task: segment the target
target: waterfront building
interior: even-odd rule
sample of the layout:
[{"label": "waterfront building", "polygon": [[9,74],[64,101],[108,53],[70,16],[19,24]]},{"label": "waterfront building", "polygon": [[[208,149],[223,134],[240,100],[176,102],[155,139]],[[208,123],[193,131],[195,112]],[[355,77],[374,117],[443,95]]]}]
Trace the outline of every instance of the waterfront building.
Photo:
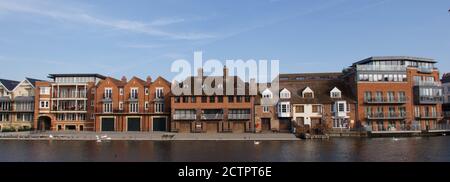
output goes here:
[{"label": "waterfront building", "polygon": [[[237,76],[228,76],[228,68],[224,67],[222,76],[203,76],[203,69],[199,68],[196,76],[191,76],[178,82],[174,81],[173,86],[187,91],[187,93],[175,94],[171,97],[171,115],[172,113],[171,131],[176,132],[193,132],[191,133],[204,132],[214,133],[221,132],[231,132],[236,133],[251,132],[255,132],[254,111],[254,104],[256,91],[254,95],[250,93],[249,83],[242,80]],[[205,84],[205,80],[214,80],[209,84]],[[213,90],[221,90],[218,92],[210,92]],[[231,93],[226,91],[231,89]]]},{"label": "waterfront building", "polygon": [[441,80],[444,92],[444,102],[443,106],[444,116],[444,122],[446,123],[450,123],[450,73],[447,73],[443,75],[442,80]]},{"label": "waterfront building", "polygon": [[169,131],[170,111],[170,97],[171,83],[159,76],[156,80],[152,81],[151,77],[147,77],[146,81],[136,77],[134,77],[127,82],[126,76],[119,80],[109,77],[100,81],[96,86],[96,93],[94,102],[95,110],[95,131],[101,132],[106,131],[134,132],[163,131]]},{"label": "waterfront building", "polygon": [[355,63],[349,68],[344,71],[346,79],[351,86],[353,91],[357,94],[356,98],[358,103],[357,112],[358,123],[370,131],[377,132],[416,131],[437,129],[438,123],[442,118],[442,103],[443,101],[442,88],[439,78],[439,70],[433,66],[437,63],[432,59],[425,58],[398,56],[388,56],[386,57],[371,57]]},{"label": "waterfront building", "polygon": [[277,111],[280,124],[280,130],[290,130],[291,126],[295,128],[297,133],[323,134],[333,130],[349,130],[355,127],[355,116],[356,102],[353,98],[353,95],[348,85],[341,79],[343,73],[313,73],[311,74],[280,74],[279,78],[280,86],[280,98]]},{"label": "waterfront building", "polygon": [[93,100],[96,94],[95,85],[101,80],[105,79],[104,76],[97,74],[50,74],[48,77],[53,80],[49,81],[40,81],[36,82],[35,97],[35,111],[34,128],[41,130],[66,131],[93,131],[95,116],[93,112],[94,108]]},{"label": "waterfront building", "polygon": [[0,130],[8,129],[17,131],[18,130],[27,130],[31,129],[33,124],[34,110],[34,90],[36,81],[40,81],[40,80],[29,78],[27,78],[20,82],[11,80],[0,79]]},{"label": "waterfront building", "polygon": [[273,90],[270,83],[266,83],[265,85],[259,83],[258,87],[259,91],[255,98],[255,104],[254,108],[255,112],[255,126],[256,132],[260,133],[273,132],[280,132],[280,125],[279,120],[277,116],[277,109],[276,94],[278,94],[278,90]]}]

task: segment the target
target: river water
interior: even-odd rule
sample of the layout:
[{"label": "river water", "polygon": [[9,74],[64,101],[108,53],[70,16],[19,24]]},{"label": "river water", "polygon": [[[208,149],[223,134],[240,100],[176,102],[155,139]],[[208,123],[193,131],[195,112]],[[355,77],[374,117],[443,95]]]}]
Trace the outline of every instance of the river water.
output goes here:
[{"label": "river water", "polygon": [[414,161],[450,161],[450,137],[440,137],[395,138],[337,138],[326,140],[277,141],[262,141],[258,146],[252,141],[104,141],[100,143],[93,141],[32,141],[0,140],[0,162],[16,162],[53,161],[57,162],[111,161],[128,162],[143,161],[208,162],[212,161],[225,162],[249,161],[266,162],[296,162],[309,161],[318,162],[349,161],[389,161],[393,162]]}]

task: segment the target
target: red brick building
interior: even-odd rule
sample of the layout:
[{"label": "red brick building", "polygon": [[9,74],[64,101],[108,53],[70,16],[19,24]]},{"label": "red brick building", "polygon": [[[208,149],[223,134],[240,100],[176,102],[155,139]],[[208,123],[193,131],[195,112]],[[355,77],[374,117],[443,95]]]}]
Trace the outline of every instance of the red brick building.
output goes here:
[{"label": "red brick building", "polygon": [[[197,76],[188,77],[187,79],[179,83],[174,83],[174,86],[184,90],[188,93],[174,94],[171,98],[171,111],[172,116],[171,131],[176,132],[207,132],[211,133],[224,132],[242,133],[245,132],[254,132],[254,107],[255,95],[249,94],[249,84],[243,81],[238,76],[228,76],[228,68],[224,68],[223,76],[203,76],[203,70],[199,68]],[[209,79],[214,81],[207,85],[205,81]],[[213,89],[221,92],[207,93]],[[227,89],[232,89],[231,93],[227,93]]]},{"label": "red brick building", "polygon": [[133,76],[129,81],[124,77],[120,80],[108,77],[96,85],[95,89],[96,91],[94,103],[95,109],[95,131],[103,132],[108,131],[115,131],[126,132],[130,131],[137,132],[162,131],[169,131],[170,111],[170,83],[162,77],[158,77],[154,82],[149,76],[145,81]]},{"label": "red brick building", "polygon": [[34,128],[40,130],[44,130],[65,131],[69,130],[78,131],[94,131],[94,106],[90,104],[93,100],[95,95],[95,84],[106,77],[98,74],[50,74],[49,77],[53,81],[37,81],[35,84],[34,121]]},{"label": "red brick building", "polygon": [[443,101],[441,84],[439,78],[439,71],[434,67],[435,61],[431,59],[425,58],[393,56],[391,57],[371,57],[355,63],[348,69],[344,71],[347,80],[351,85],[356,97],[358,103],[357,114],[358,123],[362,126],[373,132],[386,132],[409,131],[432,130],[438,128],[438,123],[442,118],[442,103]]}]

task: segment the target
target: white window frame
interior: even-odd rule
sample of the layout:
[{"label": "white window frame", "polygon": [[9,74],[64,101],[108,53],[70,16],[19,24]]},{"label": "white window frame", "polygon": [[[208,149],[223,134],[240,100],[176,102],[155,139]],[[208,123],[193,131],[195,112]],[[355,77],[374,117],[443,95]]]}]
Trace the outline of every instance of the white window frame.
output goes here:
[{"label": "white window frame", "polygon": [[49,101],[45,100],[41,100],[39,104],[39,108],[43,109],[47,109],[50,108],[49,105]]},{"label": "white window frame", "polygon": [[50,89],[52,88],[48,87],[40,87],[40,95],[50,95]]}]

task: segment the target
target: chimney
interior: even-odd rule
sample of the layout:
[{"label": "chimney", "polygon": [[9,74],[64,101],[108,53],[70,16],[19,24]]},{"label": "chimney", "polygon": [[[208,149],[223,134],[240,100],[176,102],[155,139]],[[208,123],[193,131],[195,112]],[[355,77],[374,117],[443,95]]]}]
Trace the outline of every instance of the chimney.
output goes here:
[{"label": "chimney", "polygon": [[229,71],[227,67],[225,66],[224,65],[223,71],[223,75],[225,78],[229,76],[228,73],[229,75]]},{"label": "chimney", "polygon": [[198,68],[197,71],[197,77],[202,78],[203,76],[203,68]]},{"label": "chimney", "polygon": [[149,85],[152,81],[152,78],[149,76],[147,76],[146,81]]},{"label": "chimney", "polygon": [[122,82],[127,82],[127,79],[124,75],[121,79]]}]

